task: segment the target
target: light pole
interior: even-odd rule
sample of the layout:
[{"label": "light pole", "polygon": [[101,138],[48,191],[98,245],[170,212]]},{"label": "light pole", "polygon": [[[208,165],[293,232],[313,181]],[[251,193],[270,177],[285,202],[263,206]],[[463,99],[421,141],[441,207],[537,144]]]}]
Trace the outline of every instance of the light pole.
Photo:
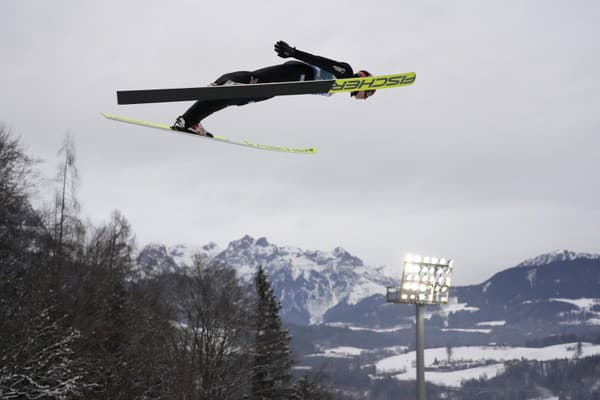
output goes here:
[{"label": "light pole", "polygon": [[404,260],[404,267],[400,287],[387,287],[386,302],[397,303],[416,304],[416,342],[417,400],[425,400],[425,381],[424,374],[425,370],[424,355],[424,309],[426,304],[444,304],[448,302],[453,266],[453,261],[441,258],[415,256],[408,254]]}]

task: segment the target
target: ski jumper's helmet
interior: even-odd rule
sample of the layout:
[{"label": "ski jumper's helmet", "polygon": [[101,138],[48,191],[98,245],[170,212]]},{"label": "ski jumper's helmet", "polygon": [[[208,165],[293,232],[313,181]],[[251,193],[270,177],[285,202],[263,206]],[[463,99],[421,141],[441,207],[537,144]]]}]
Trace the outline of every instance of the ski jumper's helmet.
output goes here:
[{"label": "ski jumper's helmet", "polygon": [[[368,77],[373,75],[369,72],[365,70],[361,70],[357,72],[359,73],[354,74],[355,77]],[[375,94],[376,90],[367,90],[369,91],[364,91],[365,95],[364,99],[366,99],[371,96]],[[358,91],[354,91],[349,94],[352,96],[356,96],[356,94],[360,92]]]}]

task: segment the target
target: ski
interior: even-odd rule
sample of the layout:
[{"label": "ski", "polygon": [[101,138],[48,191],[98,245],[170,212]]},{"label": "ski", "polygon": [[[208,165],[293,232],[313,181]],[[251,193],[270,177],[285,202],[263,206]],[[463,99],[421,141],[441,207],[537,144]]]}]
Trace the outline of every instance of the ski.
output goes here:
[{"label": "ski", "polygon": [[205,136],[189,132],[180,131],[171,129],[169,125],[139,120],[113,115],[106,113],[101,113],[105,118],[116,121],[141,126],[164,130],[176,133],[190,135],[197,137],[224,143],[253,148],[257,149],[281,152],[301,154],[313,154],[317,153],[317,149],[313,147],[305,148],[300,148],[277,146],[254,143],[246,141],[236,141],[217,135],[213,135],[213,137]]},{"label": "ski", "polygon": [[415,72],[376,76],[347,78],[335,80],[324,80],[289,82],[246,84],[222,86],[212,86],[191,88],[133,90],[117,91],[117,104],[134,104],[202,100],[219,100],[237,98],[256,98],[289,95],[335,93],[386,89],[411,85],[416,80]]}]

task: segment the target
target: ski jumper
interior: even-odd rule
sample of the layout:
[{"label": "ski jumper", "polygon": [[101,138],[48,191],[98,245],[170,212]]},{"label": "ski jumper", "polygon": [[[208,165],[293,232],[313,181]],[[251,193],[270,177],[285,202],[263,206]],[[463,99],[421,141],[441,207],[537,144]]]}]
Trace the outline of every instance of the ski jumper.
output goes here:
[{"label": "ski jumper", "polygon": [[[328,80],[353,77],[352,67],[344,62],[340,62],[307,53],[296,49],[293,57],[301,61],[289,61],[279,65],[270,66],[253,71],[240,71],[228,73],[218,78],[212,85],[245,84],[301,81],[310,80]],[[197,101],[182,115],[185,120],[186,127],[193,126],[210,115],[226,107],[234,105],[240,106],[254,102],[263,101],[273,97],[265,97],[255,98]]]}]

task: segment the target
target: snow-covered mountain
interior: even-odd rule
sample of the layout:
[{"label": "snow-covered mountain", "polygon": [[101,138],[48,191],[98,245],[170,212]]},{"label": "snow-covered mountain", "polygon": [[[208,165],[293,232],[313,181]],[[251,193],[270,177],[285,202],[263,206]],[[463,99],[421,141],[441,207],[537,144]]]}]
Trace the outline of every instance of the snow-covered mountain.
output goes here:
[{"label": "snow-covered mountain", "polygon": [[212,258],[221,251],[216,244],[212,242],[201,247],[193,247],[182,245],[177,245],[168,247],[162,244],[154,243],[145,246],[139,254],[137,259],[138,273],[138,277],[143,278],[185,270],[193,265],[193,256],[200,255]]},{"label": "snow-covered mountain", "polygon": [[[140,276],[144,277],[184,270],[192,266],[194,254],[224,263],[234,268],[243,280],[250,283],[259,265],[263,266],[282,305],[281,315],[285,321],[301,325],[308,325],[320,323],[375,327],[384,329],[403,324],[412,317],[412,308],[387,307],[384,297],[386,286],[394,286],[398,283],[384,273],[384,268],[365,265],[361,259],[338,247],[330,251],[305,250],[297,247],[274,245],[264,237],[257,239],[247,235],[230,243],[223,250],[213,243],[200,247],[152,245],[145,246],[138,259]],[[476,328],[477,322],[493,320],[517,320],[521,318],[541,317],[557,322],[566,323],[577,309],[563,302],[558,302],[553,299],[595,299],[600,297],[600,255],[560,250],[537,256],[496,274],[481,284],[452,288],[452,293],[457,309],[473,311],[465,313],[451,312],[447,305],[444,317],[459,324],[456,316],[460,315],[465,328]],[[586,318],[593,320],[597,317],[595,308]]]},{"label": "snow-covered mountain", "polygon": [[[600,257],[587,254],[580,255],[570,252],[552,252],[531,259],[514,267],[499,272],[480,284],[451,288],[451,303],[440,307],[428,307],[429,311],[444,328],[459,329],[465,332],[482,333],[482,325],[486,333],[497,332],[502,336],[511,328],[515,332],[521,330],[528,335],[564,332],[567,326],[572,330],[595,329],[600,325]],[[329,310],[324,317],[325,324],[375,328],[382,330],[411,323],[414,313],[411,307],[397,306],[392,309],[383,296],[374,296],[349,306],[339,305]],[[490,321],[503,321],[503,323],[490,325]],[[496,340],[506,340],[503,336]]]},{"label": "snow-covered mountain", "polygon": [[555,250],[555,251],[548,253],[543,254],[526,260],[517,265],[517,267],[523,267],[540,266],[558,262],[572,261],[578,259],[593,259],[600,260],[600,254],[582,253],[577,253],[572,251],[566,250]]},{"label": "snow-covered mountain", "polygon": [[484,304],[504,307],[508,304],[520,304],[525,301],[536,301],[554,298],[568,298],[575,299],[581,297],[593,298],[600,297],[600,254],[578,253],[566,250],[560,250],[540,255],[522,262],[515,267],[499,272],[481,284],[458,288],[458,293],[463,301],[479,306]]},{"label": "snow-covered mountain", "polygon": [[278,246],[270,243],[264,237],[257,240],[247,235],[241,239],[231,242],[226,249],[215,257],[215,261],[222,261],[235,268],[244,279],[251,279],[259,265],[261,264],[270,278],[275,292],[278,296],[282,306],[282,317],[291,322],[302,324],[321,322],[325,312],[341,302],[353,304],[366,297],[379,293],[385,293],[385,287],[393,283],[375,268],[364,265],[362,260],[352,255],[339,246],[331,251],[312,251],[290,246]]},{"label": "snow-covered mountain", "polygon": [[279,246],[269,243],[265,237],[257,239],[247,235],[240,239],[233,241],[221,252],[215,244],[195,248],[180,246],[168,247],[161,245],[150,245],[143,249],[138,259],[142,276],[149,276],[184,269],[192,264],[192,255],[201,254],[214,260],[224,262],[235,269],[243,280],[250,282],[259,265],[263,266],[282,305],[282,317],[289,322],[303,325],[321,322],[325,313],[331,308],[340,304],[352,305],[366,297],[376,294],[384,294],[387,286],[394,285],[393,281],[384,275],[380,269],[365,265],[362,260],[352,255],[339,246],[331,251],[306,250],[290,246]]}]

